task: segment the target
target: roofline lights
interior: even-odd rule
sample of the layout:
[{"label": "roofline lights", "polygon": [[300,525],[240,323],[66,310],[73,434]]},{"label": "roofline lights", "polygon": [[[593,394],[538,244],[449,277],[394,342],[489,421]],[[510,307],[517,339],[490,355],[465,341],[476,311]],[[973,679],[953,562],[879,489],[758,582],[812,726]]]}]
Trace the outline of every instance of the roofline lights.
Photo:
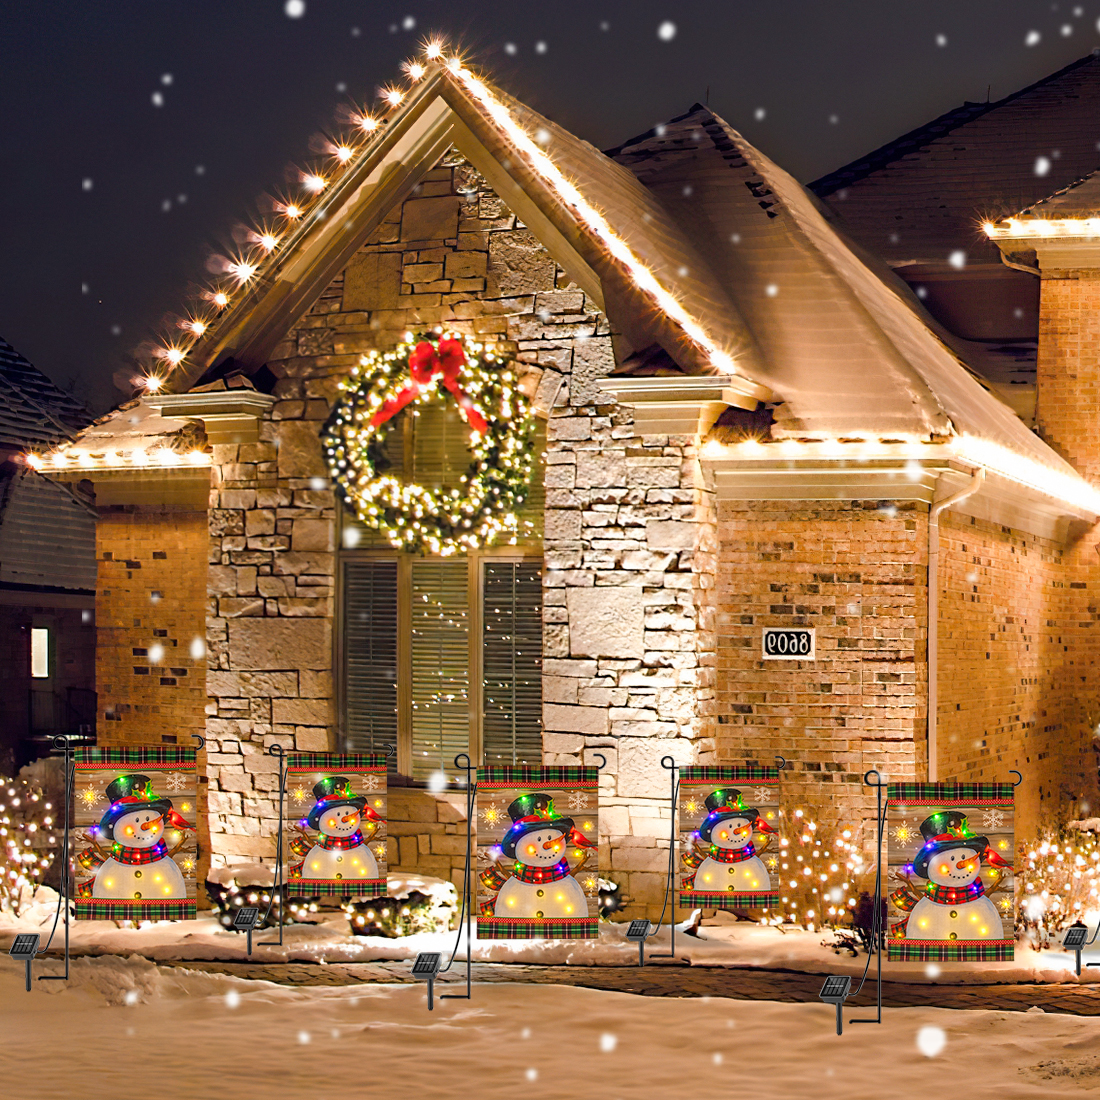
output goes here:
[{"label": "roofline lights", "polygon": [[125,452],[113,451],[93,452],[83,449],[57,451],[47,455],[28,453],[24,455],[25,463],[37,471],[49,466],[61,470],[68,469],[73,462],[82,469],[114,470],[136,468],[148,469],[186,467],[210,467],[213,456],[199,449],[181,453],[168,447],[158,447],[149,451],[139,448]]},{"label": "roofline lights", "polygon": [[525,154],[536,173],[544,179],[564,202],[575,210],[595,235],[601,239],[612,256],[625,266],[634,282],[663,312],[676,321],[690,340],[704,351],[713,367],[727,373],[737,373],[734,359],[713,341],[699,322],[660,283],[654,272],[637,257],[625,240],[618,236],[599,212],[585,200],[575,185],[570,183],[550,158],[512,117],[506,106],[468,69],[452,58],[445,66],[458,78],[520,151]]},{"label": "roofline lights", "polygon": [[979,467],[1085,512],[1100,515],[1100,492],[1082,478],[1049,467],[981,437],[963,434],[935,445],[925,438],[907,434],[884,439],[864,439],[822,436],[813,440],[785,439],[764,442],[755,438],[727,444],[712,439],[702,446],[701,455],[706,460],[734,459],[747,460],[770,458],[787,462],[793,458],[834,460],[847,457],[860,462],[879,460],[913,460],[952,457]]},{"label": "roofline lights", "polygon": [[983,230],[990,239],[1025,239],[1083,237],[1100,237],[1100,217],[1085,218],[1054,219],[1036,218],[1009,218],[995,224],[987,221],[983,225]]}]

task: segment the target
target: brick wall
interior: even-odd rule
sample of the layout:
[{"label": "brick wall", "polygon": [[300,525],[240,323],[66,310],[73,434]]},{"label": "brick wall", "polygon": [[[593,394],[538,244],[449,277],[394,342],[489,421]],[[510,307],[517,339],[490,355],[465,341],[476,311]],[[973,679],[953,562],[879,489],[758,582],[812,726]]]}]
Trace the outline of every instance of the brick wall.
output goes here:
[{"label": "brick wall", "polygon": [[1039,821],[1066,817],[1065,790],[1081,791],[1090,764],[1095,769],[1088,733],[1066,713],[1071,687],[1069,669],[1076,633],[1063,548],[1053,541],[950,512],[941,518],[938,735],[940,776],[971,781],[1011,781],[1008,770],[1016,767],[1025,778],[1017,796],[1020,835],[1032,834]]},{"label": "brick wall", "polygon": [[[875,794],[861,782],[865,771],[878,767],[893,782],[924,776],[926,764],[927,643],[927,507],[902,503],[896,509],[863,502],[723,501],[718,506],[717,645],[717,745],[722,761],[756,760],[767,766],[778,753],[790,762],[783,776],[785,804],[804,808],[825,824],[873,822]],[[816,662],[761,660],[761,635],[763,626],[806,626],[816,628]],[[873,823],[865,832],[865,840],[873,843]]]}]

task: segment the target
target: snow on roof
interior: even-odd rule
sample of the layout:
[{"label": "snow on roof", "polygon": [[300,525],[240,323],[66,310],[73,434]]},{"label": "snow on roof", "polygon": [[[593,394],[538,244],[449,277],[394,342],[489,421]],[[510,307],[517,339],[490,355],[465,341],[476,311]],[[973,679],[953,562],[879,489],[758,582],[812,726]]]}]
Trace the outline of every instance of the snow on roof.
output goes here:
[{"label": "snow on roof", "polygon": [[946,264],[950,254],[959,248],[984,254],[986,263],[1000,263],[994,248],[980,236],[978,218],[1000,219],[1045,198],[1055,186],[1064,185],[1097,168],[1098,120],[1100,116],[1100,53],[1092,53],[1041,80],[998,101],[982,104],[968,103],[807,186],[844,217],[847,232],[860,243],[893,264],[914,263]]},{"label": "snow on roof", "polygon": [[89,417],[88,410],[74,398],[58,387],[6,341],[0,338],[0,447],[18,451],[28,447],[55,444],[71,436]]}]

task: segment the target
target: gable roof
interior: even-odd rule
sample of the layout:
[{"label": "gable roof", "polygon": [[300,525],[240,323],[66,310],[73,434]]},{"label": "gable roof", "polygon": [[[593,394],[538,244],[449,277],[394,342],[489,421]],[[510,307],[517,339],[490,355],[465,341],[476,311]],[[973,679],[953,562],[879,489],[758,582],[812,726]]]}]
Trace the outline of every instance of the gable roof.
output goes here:
[{"label": "gable roof", "polygon": [[6,341],[0,338],[0,448],[16,452],[32,447],[50,446],[72,437],[80,427],[88,422],[90,413],[81,403],[58,387]]},{"label": "gable roof", "polygon": [[[995,248],[980,235],[979,218],[997,219],[1015,213],[1100,165],[1100,55],[1098,51],[999,101],[986,104],[966,104],[808,185],[842,215],[849,235],[893,264],[946,264],[950,252],[961,248],[990,263],[999,263]],[[1046,159],[1047,171],[1037,174],[1040,156]]]},{"label": "gable roof", "polygon": [[1017,216],[1023,217],[1078,218],[1100,218],[1100,169],[1075,181],[1058,191],[1034,203]]}]

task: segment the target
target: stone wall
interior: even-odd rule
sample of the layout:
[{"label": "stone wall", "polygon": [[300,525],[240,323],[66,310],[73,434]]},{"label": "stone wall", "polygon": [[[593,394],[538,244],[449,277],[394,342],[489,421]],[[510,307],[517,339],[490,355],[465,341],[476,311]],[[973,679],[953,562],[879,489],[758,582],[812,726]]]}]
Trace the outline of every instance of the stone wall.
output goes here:
[{"label": "stone wall", "polygon": [[[878,767],[892,782],[922,778],[926,773],[927,634],[927,509],[925,505],[783,500],[757,502],[721,501],[718,510],[719,561],[717,587],[717,744],[722,762],[753,760],[768,766],[779,753],[789,762],[783,776],[785,804],[807,810],[827,826],[864,823],[864,843],[874,843],[874,793],[862,784],[865,771]],[[764,626],[805,626],[817,629],[815,662],[761,660],[761,634]]]}]

